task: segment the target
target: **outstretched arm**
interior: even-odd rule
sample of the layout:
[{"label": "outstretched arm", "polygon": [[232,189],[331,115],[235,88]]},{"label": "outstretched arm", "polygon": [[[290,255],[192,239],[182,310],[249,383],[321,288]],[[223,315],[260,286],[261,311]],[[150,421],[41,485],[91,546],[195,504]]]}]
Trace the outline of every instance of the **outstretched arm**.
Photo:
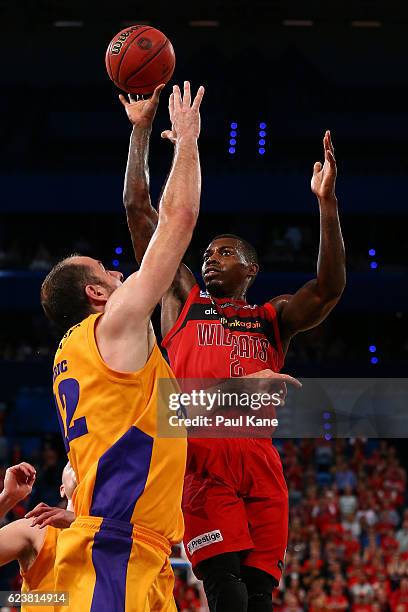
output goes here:
[{"label": "outstretched arm", "polygon": [[[115,290],[108,301],[96,332],[98,344],[104,358],[123,352],[124,345],[127,350],[116,369],[132,371],[144,365],[146,357],[142,358],[140,350],[134,340],[136,333],[142,341],[142,334],[146,334],[147,326],[151,313],[171,284],[191,239],[198,215],[201,190],[201,176],[198,147],[198,139],[200,131],[200,105],[205,91],[201,86],[194,100],[191,104],[190,84],[185,82],[183,99],[177,85],[173,89],[174,109],[174,122],[177,132],[173,165],[161,199],[158,224],[144,256],[139,271],[128,278],[121,287]],[[129,337],[133,340],[129,348]],[[119,363],[115,357],[115,364]]]},{"label": "outstretched arm", "polygon": [[331,140],[330,132],[327,131],[323,139],[324,153],[324,165],[317,161],[314,165],[311,187],[313,192],[318,199],[320,211],[320,243],[317,267],[317,277],[307,283],[292,296],[282,296],[271,300],[278,312],[282,340],[285,349],[291,337],[297,333],[314,327],[324,320],[339,300],[345,287],[346,278],[345,265],[345,252],[338,212],[337,199],[335,193],[335,184],[337,172],[333,146]]},{"label": "outstretched arm", "polygon": [[158,213],[151,204],[149,185],[149,167],[148,162],[150,138],[153,121],[158,107],[160,94],[164,86],[163,84],[156,88],[151,98],[144,100],[135,100],[131,95],[128,102],[122,93],[119,97],[125,109],[128,117],[133,127],[130,140],[128,158],[125,176],[123,199],[136,260],[140,264],[158,223]]},{"label": "outstretched arm", "polygon": [[[125,178],[123,199],[130,233],[136,260],[140,265],[158,223],[158,213],[151,203],[149,187],[149,167],[148,162],[150,138],[152,125],[158,106],[160,94],[165,85],[160,85],[155,90],[152,97],[147,100],[135,100],[129,96],[129,101],[121,94],[120,99],[133,126],[130,142]],[[181,263],[170,288],[162,300],[162,328],[163,336],[171,328],[177,319],[187,297],[195,282],[194,276],[187,266]],[[174,125],[174,96],[170,96],[169,103],[169,112],[172,129],[163,132],[162,137],[168,139],[175,145],[176,137]]]}]

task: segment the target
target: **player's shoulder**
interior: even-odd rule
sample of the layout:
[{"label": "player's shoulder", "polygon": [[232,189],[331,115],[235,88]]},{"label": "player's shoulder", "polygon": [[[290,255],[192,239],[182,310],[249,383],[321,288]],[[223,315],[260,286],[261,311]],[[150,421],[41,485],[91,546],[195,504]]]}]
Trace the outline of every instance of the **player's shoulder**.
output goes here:
[{"label": "player's shoulder", "polygon": [[69,342],[73,337],[77,336],[80,331],[84,329],[90,317],[87,317],[80,322],[76,324],[69,329],[67,331],[63,336],[60,341],[57,349],[57,353],[63,349]]},{"label": "player's shoulder", "polygon": [[265,304],[271,306],[276,312],[279,315],[282,310],[282,309],[290,300],[293,297],[292,294],[282,294],[270,299],[267,303]]}]

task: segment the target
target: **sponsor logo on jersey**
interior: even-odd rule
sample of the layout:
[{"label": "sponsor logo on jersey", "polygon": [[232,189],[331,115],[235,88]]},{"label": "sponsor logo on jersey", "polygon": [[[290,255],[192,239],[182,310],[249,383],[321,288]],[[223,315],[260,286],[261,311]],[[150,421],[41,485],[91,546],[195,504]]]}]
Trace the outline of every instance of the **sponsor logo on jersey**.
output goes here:
[{"label": "sponsor logo on jersey", "polygon": [[216,315],[219,313],[213,308],[208,308],[210,309],[206,309],[205,312],[206,315]]},{"label": "sponsor logo on jersey", "polygon": [[187,548],[191,556],[198,550],[204,547],[223,541],[223,538],[220,530],[215,530],[202,534],[194,538],[187,543]]}]

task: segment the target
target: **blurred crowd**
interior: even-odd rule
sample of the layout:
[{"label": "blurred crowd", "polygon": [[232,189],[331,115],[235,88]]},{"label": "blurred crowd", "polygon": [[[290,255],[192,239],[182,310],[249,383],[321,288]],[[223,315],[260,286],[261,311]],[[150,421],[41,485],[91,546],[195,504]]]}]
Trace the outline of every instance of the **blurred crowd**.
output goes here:
[{"label": "blurred crowd", "polygon": [[[381,352],[378,356],[380,360],[379,366],[385,366],[386,362],[391,366],[401,362],[401,369],[408,356],[408,336],[406,324],[406,313],[380,313],[371,316],[362,312],[358,313],[339,312],[335,310],[323,324],[293,339],[286,357],[285,371],[295,371],[299,375],[316,376],[317,371],[321,372],[328,367],[335,371],[335,375],[353,375],[371,361],[368,346],[374,342],[378,344]],[[8,312],[6,317],[0,319],[0,361],[35,363],[48,365],[53,358],[59,337],[53,333],[44,315],[40,311],[35,314]],[[152,317],[156,333],[160,339],[160,325],[159,308]],[[350,372],[353,363],[357,368]],[[391,372],[390,376],[396,376],[395,372]],[[304,374],[304,367],[309,370]]]},{"label": "blurred crowd", "polygon": [[[74,252],[102,259],[107,267],[112,266],[112,261],[117,260],[121,268],[135,267],[133,251],[123,209],[119,201],[117,214],[107,214],[98,218],[98,232],[95,234],[95,219],[93,214],[82,214],[79,226],[77,217],[62,213],[59,220],[60,233],[55,232],[55,221],[48,215],[27,216],[25,224],[22,228],[19,216],[3,218],[3,225],[0,229],[0,269],[41,271],[46,273],[60,259]],[[319,238],[318,207],[307,208],[308,214],[292,215],[252,212],[251,216],[222,213],[214,214],[203,213],[200,217],[186,260],[195,273],[200,271],[202,254],[211,238],[220,233],[231,233],[239,235],[251,242],[257,250],[262,272],[313,272],[316,266]],[[342,215],[342,227],[347,250],[347,266],[350,271],[369,271],[371,260],[368,251],[374,247],[380,270],[392,272],[406,268],[408,246],[404,238],[405,219],[385,216],[379,223],[377,218],[357,217]],[[114,251],[119,245],[121,249],[119,254]]]},{"label": "blurred crowd", "polygon": [[[347,612],[408,612],[408,522],[406,470],[402,466],[395,446],[384,440],[339,439],[330,441],[306,439],[299,441],[275,441],[281,454],[290,497],[290,518],[289,543],[286,555],[284,577],[274,595],[274,610],[282,612],[325,612],[331,610],[341,610]],[[0,434],[1,467],[0,472],[0,491],[6,466],[24,459],[30,461],[36,467],[38,476],[31,497],[19,504],[8,514],[3,524],[21,517],[40,500],[52,505],[62,504],[59,495],[59,485],[65,458],[58,436],[43,438],[32,456],[25,456],[22,451],[23,445],[17,442],[6,447]],[[180,610],[192,612],[204,612],[200,586],[185,569],[176,569],[175,596]],[[18,566],[12,564],[0,570],[0,590],[19,588]]]},{"label": "blurred crowd", "polygon": [[287,440],[283,446],[283,462],[290,495],[290,537],[285,563],[285,576],[275,599],[276,610],[284,612],[323,612],[329,610],[342,610],[350,612],[408,612],[408,512],[405,508],[407,499],[406,482],[407,475],[398,458],[395,446],[385,441],[339,440],[333,441],[317,440],[304,440],[297,444]]}]

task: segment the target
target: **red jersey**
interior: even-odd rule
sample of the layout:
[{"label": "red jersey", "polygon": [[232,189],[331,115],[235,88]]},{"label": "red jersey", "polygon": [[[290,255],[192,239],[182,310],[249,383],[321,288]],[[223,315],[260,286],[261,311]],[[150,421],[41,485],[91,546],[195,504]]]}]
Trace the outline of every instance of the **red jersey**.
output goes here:
[{"label": "red jersey", "polygon": [[218,299],[213,303],[208,293],[204,291],[196,284],[191,291],[176,323],[163,340],[162,345],[167,351],[171,366],[177,378],[196,378],[200,379],[241,377],[268,368],[277,373],[282,368],[284,360],[275,308],[269,302],[262,306],[250,305],[243,300]]},{"label": "red jersey", "polygon": [[[256,567],[272,575],[279,582],[283,570],[288,528],[288,494],[279,454],[272,444],[271,437],[261,438],[236,437],[232,438],[188,438],[188,454],[182,504],[185,521],[184,543],[187,555],[198,575],[201,562],[216,555],[236,551],[244,551],[243,564]],[[196,284],[191,290],[178,319],[163,341],[163,346],[167,349],[172,369],[178,379],[220,379],[239,377],[269,368],[277,373],[281,369],[284,359],[279,333],[276,309],[269,303],[262,306],[251,305],[243,300],[223,299],[214,300]]]}]

